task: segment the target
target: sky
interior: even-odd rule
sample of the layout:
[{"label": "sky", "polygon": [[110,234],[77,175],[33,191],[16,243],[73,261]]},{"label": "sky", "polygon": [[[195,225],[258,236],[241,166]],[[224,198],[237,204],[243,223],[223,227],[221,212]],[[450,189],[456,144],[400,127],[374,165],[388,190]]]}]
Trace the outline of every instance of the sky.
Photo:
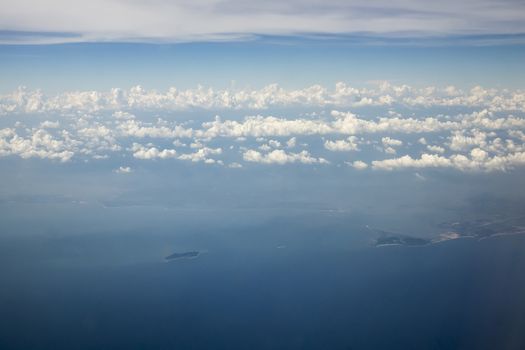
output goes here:
[{"label": "sky", "polygon": [[452,35],[500,35],[519,34],[524,32],[524,6],[522,2],[513,0],[496,1],[492,0],[472,0],[459,2],[448,0],[438,3],[432,3],[410,0],[369,2],[358,0],[349,1],[331,0],[320,3],[316,1],[271,1],[259,2],[232,0],[228,1],[207,0],[198,2],[157,0],[153,1],[127,1],[117,0],[88,2],[56,0],[44,2],[25,0],[21,1],[4,1],[2,14],[0,18],[4,32],[4,42],[52,43],[83,42],[151,41],[164,42],[227,40],[239,38],[249,38],[255,35],[337,35],[353,33],[365,33],[401,37],[411,36],[420,37]]},{"label": "sky", "polygon": [[216,88],[235,86],[260,88],[273,82],[289,88],[302,88],[314,84],[333,85],[340,81],[361,86],[371,81],[388,81],[419,86],[434,85],[470,88],[476,85],[504,88],[523,88],[524,74],[521,68],[525,55],[524,4],[520,1],[499,1],[477,0],[434,4],[420,1],[375,2],[334,0],[321,3],[310,1],[264,2],[238,1],[97,1],[3,1],[0,17],[0,92],[7,93],[22,85],[52,93],[68,90],[104,90],[141,85],[151,89],[192,88],[199,84]]},{"label": "sky", "polygon": [[454,85],[459,87],[470,88],[476,85],[505,88],[523,88],[524,74],[521,66],[525,56],[525,48],[520,44],[509,45],[502,37],[501,42],[490,46],[457,43],[454,37],[443,43],[420,43],[412,44],[403,39],[398,43],[370,44],[353,38],[321,39],[260,37],[246,41],[166,44],[148,43],[86,43],[51,45],[4,45],[0,47],[1,74],[0,91],[4,93],[11,92],[19,86],[25,86],[51,93],[70,90],[108,90],[112,88],[129,88],[138,84],[153,89],[166,89],[170,87],[191,88],[201,85],[217,88],[235,87],[244,88],[249,87],[258,88],[274,83],[290,88],[301,88],[316,84],[331,86],[341,81],[362,87],[370,82],[383,81],[420,86],[433,85],[443,86]]},{"label": "sky", "polygon": [[50,167],[68,164],[106,164],[108,174],[131,176],[137,169],[158,162],[198,164],[238,171],[247,168],[301,166],[311,169],[327,168],[336,171],[388,173],[407,170],[414,180],[425,181],[427,171],[454,172],[469,176],[519,171],[525,163],[525,86],[524,4],[519,1],[468,1],[433,4],[416,1],[375,2],[373,6],[363,1],[294,2],[199,1],[114,1],[99,2],[65,1],[4,1],[0,19],[0,155],[4,160],[45,161]]}]

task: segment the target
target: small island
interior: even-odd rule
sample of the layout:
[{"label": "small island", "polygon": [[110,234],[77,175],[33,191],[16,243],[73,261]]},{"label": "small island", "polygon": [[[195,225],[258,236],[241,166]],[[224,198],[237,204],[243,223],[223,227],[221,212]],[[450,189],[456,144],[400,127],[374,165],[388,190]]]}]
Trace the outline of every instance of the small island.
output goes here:
[{"label": "small island", "polygon": [[377,238],[373,240],[372,245],[376,247],[387,246],[399,245],[404,246],[425,246],[431,244],[432,242],[431,240],[423,238],[406,235],[374,228],[367,225],[366,228],[375,234]]},{"label": "small island", "polygon": [[169,262],[170,261],[182,259],[190,259],[195,258],[201,253],[198,251],[187,251],[189,252],[178,253],[174,253],[166,257],[165,256],[165,261]]},{"label": "small island", "polygon": [[374,243],[375,247],[381,246],[396,245],[417,246],[421,246],[428,245],[431,241],[424,239],[415,237],[400,235],[395,236],[391,235],[392,236],[385,236],[377,238]]}]

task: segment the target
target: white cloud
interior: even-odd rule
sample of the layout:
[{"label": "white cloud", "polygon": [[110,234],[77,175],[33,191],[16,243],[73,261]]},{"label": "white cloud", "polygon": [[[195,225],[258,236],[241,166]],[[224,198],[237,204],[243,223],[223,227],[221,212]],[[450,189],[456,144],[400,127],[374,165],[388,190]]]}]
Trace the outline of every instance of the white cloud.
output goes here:
[{"label": "white cloud", "polygon": [[483,171],[487,172],[498,171],[506,171],[525,164],[525,152],[519,152],[510,154],[503,156],[497,156],[490,157],[487,152],[479,149],[473,149],[470,154],[470,158],[461,154],[455,154],[448,158],[439,155],[429,154],[423,154],[421,158],[415,159],[407,155],[402,157],[372,162],[372,168],[378,170],[391,170],[411,168],[452,168],[463,171]]},{"label": "white cloud", "polygon": [[363,170],[367,168],[368,168],[368,164],[362,161],[357,160],[352,163],[351,164],[352,167],[358,170]]},{"label": "white cloud", "polygon": [[449,137],[449,148],[454,151],[463,151],[475,146],[485,146],[486,142],[487,134],[484,132],[478,130],[474,130],[470,131],[471,136],[466,136],[465,131],[461,130],[462,131],[457,131],[453,133],[451,137]]},{"label": "white cloud", "polygon": [[122,111],[116,111],[113,113],[113,117],[117,119],[126,120],[131,119],[135,119],[136,117],[132,114],[128,112]]},{"label": "white cloud", "polygon": [[281,147],[281,143],[279,141],[275,140],[269,140],[268,143],[271,147],[275,148],[279,148]]},{"label": "white cloud", "polygon": [[51,121],[47,121],[47,120],[43,122],[40,125],[41,128],[47,128],[51,129],[58,128],[60,127],[60,123],[57,121],[53,122]]},{"label": "white cloud", "polygon": [[[487,110],[479,115],[479,123],[489,112],[508,111],[525,111],[525,91],[519,90],[474,88],[464,91],[458,89],[456,94],[450,95],[450,87],[442,88],[433,87],[417,88],[404,85],[394,85],[384,82],[372,88],[363,88],[351,87],[342,82],[337,82],[333,88],[315,85],[301,89],[287,90],[273,83],[260,89],[229,89],[217,90],[200,86],[195,89],[182,90],[172,87],[165,91],[147,90],[140,86],[136,86],[128,90],[120,89],[113,89],[109,91],[68,91],[49,96],[38,90],[32,90],[22,87],[8,94],[0,95],[0,114],[15,113],[86,112],[113,111],[113,117],[117,120],[132,120],[136,118],[129,110],[153,110],[172,111],[192,109],[196,108],[210,110],[237,110],[241,109],[258,110],[286,106],[345,108],[351,107],[358,108],[366,105],[383,106],[400,106],[429,108],[438,106],[445,107],[460,106]],[[480,127],[495,128],[496,125],[480,125]]]},{"label": "white cloud", "polygon": [[264,154],[254,150],[248,150],[243,154],[243,158],[245,161],[252,162],[268,164],[275,164],[298,163],[308,164],[319,163],[324,164],[328,163],[325,159],[312,157],[307,151],[302,151],[299,153],[288,153],[282,150],[274,150],[271,152]]},{"label": "white cloud", "polygon": [[[369,167],[378,170],[446,168],[462,171],[508,171],[523,164],[521,156],[525,151],[525,119],[519,111],[500,108],[525,106],[525,94],[520,91],[475,88],[464,91],[450,87],[443,89],[429,87],[421,89],[384,82],[371,89],[357,89],[338,82],[334,91],[318,86],[297,90],[286,90],[274,85],[258,90],[239,90],[228,93],[201,88],[195,91],[170,89],[165,94],[137,87],[129,90],[112,89],[110,93],[94,92],[73,92],[47,98],[41,91],[18,90],[12,94],[0,97],[0,109],[6,115],[1,124],[9,127],[0,130],[0,156],[34,157],[62,161],[112,158],[115,154],[127,153],[138,159],[176,159],[209,164],[224,164],[217,156],[224,153],[229,167],[242,161],[271,164],[303,163],[308,164],[329,163],[326,159],[311,156],[320,150],[327,158],[336,156],[318,147],[331,151],[365,151],[368,163],[357,161],[348,164],[358,169]],[[239,115],[224,119],[203,113],[198,122],[179,117],[182,113],[162,113],[163,109],[190,105],[211,108],[215,106],[264,108],[298,102],[298,116]],[[363,115],[334,109],[332,103],[350,105],[366,97],[379,102],[382,96],[391,96],[390,105],[375,112],[379,117],[370,118],[365,109]],[[471,112],[452,115],[433,114],[425,106],[446,105],[462,104]],[[402,115],[403,104],[418,95],[421,109],[415,108],[409,117]],[[312,105],[324,105],[324,109],[308,112]],[[154,113],[140,111],[145,108],[161,108]],[[171,143],[177,150],[164,146]],[[126,109],[136,105],[138,110]],[[300,145],[304,151],[295,150]],[[298,138],[305,139],[299,145]]]},{"label": "white cloud", "polygon": [[137,143],[133,143],[132,147],[133,157],[144,160],[160,158],[161,159],[174,158],[177,154],[176,150],[172,149],[166,149],[160,150],[155,147],[145,147]]},{"label": "white cloud", "polygon": [[337,140],[333,141],[329,140],[325,141],[324,146],[327,149],[331,151],[354,151],[358,150],[357,137],[353,136],[349,136],[346,140]]},{"label": "white cloud", "polygon": [[212,164],[216,162],[216,160],[211,158],[209,158],[209,156],[222,154],[222,149],[220,148],[212,148],[204,147],[202,148],[197,150],[196,152],[188,154],[183,154],[178,157],[178,159],[184,160],[188,160],[194,162],[204,162],[208,164]]},{"label": "white cloud", "polygon": [[44,129],[35,129],[30,136],[25,138],[17,134],[14,129],[6,128],[8,129],[0,129],[0,156],[4,156],[17,155],[24,159],[36,157],[37,158],[57,160],[64,162],[70,161],[74,154],[75,144],[67,141],[55,138]]},{"label": "white cloud", "polygon": [[190,148],[196,149],[197,148],[201,148],[205,146],[199,141],[195,141],[195,142],[190,143]]},{"label": "white cloud", "polygon": [[400,146],[404,143],[400,140],[398,140],[393,138],[387,137],[383,137],[381,140],[383,146],[388,147],[386,146],[396,147]]},{"label": "white cloud", "polygon": [[397,153],[395,149],[392,147],[386,147],[384,150],[385,153],[390,154],[395,154]]},{"label": "white cloud", "polygon": [[118,167],[120,168],[114,170],[115,173],[122,174],[127,174],[132,172],[132,171],[131,167],[127,166],[126,167],[122,166]]},{"label": "white cloud", "polygon": [[525,134],[523,131],[519,130],[509,130],[508,132],[509,136],[519,139],[521,142],[525,142]]},{"label": "white cloud", "polygon": [[173,141],[172,144],[177,147],[186,147],[187,145],[178,139],[177,139]]},{"label": "white cloud", "polygon": [[[294,1],[281,2],[273,0],[257,3],[235,0],[228,0],[221,2],[206,0],[195,3],[182,1],[121,1],[115,0],[69,1],[49,0],[44,4],[34,0],[4,0],[0,20],[5,30],[26,31],[31,33],[21,36],[7,36],[3,38],[3,43],[50,43],[108,41],[131,41],[162,42],[228,40],[250,37],[255,33],[262,35],[291,35],[315,33],[330,35],[369,33],[379,35],[394,36],[410,33],[417,37],[434,36],[438,34],[511,34],[525,32],[524,6],[521,2],[508,0],[497,2],[486,0],[455,2],[444,0],[438,4],[428,3],[412,0],[397,2],[382,0],[374,2],[372,7],[368,1],[358,0],[347,2],[328,0],[321,3],[314,1]],[[54,35],[30,35],[35,32],[54,33]]]},{"label": "white cloud", "polygon": [[280,136],[302,135],[323,134],[329,133],[332,131],[329,125],[320,120],[310,120],[300,119],[290,120],[283,118],[278,118],[271,116],[268,117],[258,116],[247,117],[241,122],[230,120],[223,121],[219,118],[212,122],[203,123],[203,128],[202,135],[207,138],[222,137],[249,137]]},{"label": "white cloud", "polygon": [[264,144],[258,147],[258,149],[260,149],[262,151],[266,152],[271,150],[273,148],[271,147],[267,144]]},{"label": "white cloud", "polygon": [[414,159],[408,155],[403,156],[399,158],[388,159],[379,161],[372,161],[372,169],[391,170],[403,168],[417,168],[440,167],[452,167],[452,162],[448,159],[440,156],[428,154],[424,154],[418,159]]},{"label": "white cloud", "polygon": [[442,146],[432,145],[427,145],[427,150],[431,151],[430,152],[443,154],[445,152],[445,148],[441,147]]},{"label": "white cloud", "polygon": [[235,162],[228,164],[229,169],[230,168],[232,168],[236,169],[244,167],[239,163]]},{"label": "white cloud", "polygon": [[162,126],[151,125],[145,126],[142,122],[135,120],[128,120],[124,122],[119,124],[118,123],[121,134],[125,136],[131,136],[139,138],[151,137],[152,138],[187,138],[192,137],[193,133],[192,129],[187,129],[183,127],[178,125],[173,128]]}]

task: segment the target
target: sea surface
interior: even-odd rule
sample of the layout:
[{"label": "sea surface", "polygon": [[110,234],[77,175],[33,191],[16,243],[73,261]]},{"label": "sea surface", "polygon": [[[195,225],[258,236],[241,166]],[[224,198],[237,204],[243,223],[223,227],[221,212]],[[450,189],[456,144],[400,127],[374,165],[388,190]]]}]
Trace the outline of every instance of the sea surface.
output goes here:
[{"label": "sea surface", "polygon": [[[0,349],[343,349],[524,349],[525,342],[525,235],[497,237],[480,241],[466,238],[420,247],[399,246],[375,247],[363,220],[338,213],[294,212],[262,215],[251,212],[175,212],[160,208],[103,208],[88,215],[79,210],[69,214],[70,220],[79,222],[73,215],[84,215],[86,222],[82,227],[66,226],[64,212],[56,208],[52,212],[63,217],[43,229],[28,222],[11,225],[12,234],[4,233],[0,239]],[[142,224],[110,225],[139,212],[151,219]],[[201,253],[194,259],[163,260],[169,254],[196,250]],[[85,215],[94,219],[90,226]]]}]

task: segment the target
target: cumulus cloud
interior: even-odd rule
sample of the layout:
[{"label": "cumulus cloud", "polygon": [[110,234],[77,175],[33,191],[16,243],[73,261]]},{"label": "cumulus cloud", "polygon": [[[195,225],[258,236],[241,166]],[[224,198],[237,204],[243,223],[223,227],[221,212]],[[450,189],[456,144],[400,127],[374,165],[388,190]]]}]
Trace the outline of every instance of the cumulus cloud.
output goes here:
[{"label": "cumulus cloud", "polygon": [[39,90],[32,90],[22,87],[8,94],[0,95],[0,114],[13,113],[83,112],[112,111],[116,120],[132,120],[136,118],[130,110],[188,110],[196,108],[210,110],[237,110],[241,109],[262,110],[274,107],[294,106],[309,107],[352,107],[357,108],[365,106],[404,106],[412,108],[449,107],[457,106],[483,108],[490,112],[505,111],[525,111],[525,90],[485,89],[478,86],[468,90],[455,89],[456,93],[450,94],[450,86],[443,88],[434,87],[416,88],[404,85],[393,85],[386,82],[367,88],[351,87],[341,81],[331,88],[319,85],[315,85],[301,89],[287,90],[274,84],[258,89],[225,89],[219,90],[201,87],[183,90],[173,87],[165,91],[149,90],[136,86],[128,90],[115,88],[109,91],[71,91],[48,95]]},{"label": "cumulus cloud", "polygon": [[328,163],[325,159],[312,157],[309,152],[305,151],[304,150],[298,153],[288,153],[282,150],[274,150],[268,153],[264,154],[254,150],[248,150],[243,154],[243,158],[245,161],[252,162],[268,164],[276,164],[297,163],[310,164],[319,163],[324,164]]},{"label": "cumulus cloud", "polygon": [[454,154],[448,158],[443,156],[432,154],[422,154],[420,158],[415,159],[408,155],[397,158],[372,161],[372,168],[378,170],[392,170],[410,168],[422,169],[425,168],[452,168],[463,171],[484,171],[488,172],[497,171],[506,171],[525,164],[525,152],[519,152],[501,156],[497,155],[492,157],[488,156],[488,153],[479,149],[475,149],[470,152],[470,157],[462,154]]},{"label": "cumulus cloud", "polygon": [[363,170],[367,168],[368,168],[368,164],[362,161],[357,160],[352,163],[351,164],[352,167],[358,170]]},{"label": "cumulus cloud", "polygon": [[127,120],[126,122],[119,124],[119,130],[123,135],[127,136],[131,136],[141,138],[147,137],[158,138],[178,138],[191,137],[193,133],[191,129],[187,129],[181,126],[177,126],[173,128],[165,127],[167,126],[149,125],[145,125],[142,122],[134,120]]},{"label": "cumulus cloud", "polygon": [[214,159],[209,157],[209,156],[222,154],[222,148],[212,148],[204,147],[197,150],[196,152],[187,154],[182,154],[177,158],[183,160],[188,160],[194,162],[203,162],[208,164],[212,164],[218,162]]},{"label": "cumulus cloud", "polygon": [[408,155],[403,156],[399,158],[395,158],[383,160],[372,161],[372,168],[374,169],[391,170],[403,168],[417,168],[440,167],[450,167],[452,164],[450,160],[446,158],[440,156],[429,154],[423,154],[420,159],[415,159]]},{"label": "cumulus cloud", "polygon": [[427,145],[427,150],[434,153],[441,153],[439,154],[445,153],[445,148],[441,147],[442,146],[432,145]]},{"label": "cumulus cloud", "polygon": [[116,173],[121,174],[127,174],[132,172],[132,171],[131,167],[127,166],[121,166],[113,171]]},{"label": "cumulus cloud", "polygon": [[449,138],[449,148],[454,151],[463,151],[475,146],[484,146],[486,143],[487,134],[485,132],[477,130],[467,131],[471,136],[465,135],[465,131],[461,130],[462,131],[455,131]]},{"label": "cumulus cloud", "polygon": [[269,140],[268,143],[271,147],[276,148],[277,148],[281,147],[281,143],[279,141],[275,140]]},{"label": "cumulus cloud", "polygon": [[337,140],[333,141],[329,140],[325,141],[324,146],[327,149],[331,151],[354,151],[358,150],[357,137],[353,136],[349,136],[346,140]]},{"label": "cumulus cloud", "polygon": [[404,143],[400,140],[398,140],[393,138],[387,137],[383,137],[381,140],[382,143],[384,147],[390,146],[395,147],[400,146]]},{"label": "cumulus cloud", "polygon": [[48,121],[46,120],[40,124],[40,127],[45,129],[46,128],[55,129],[53,128],[58,128],[60,127],[60,123],[58,121],[52,122],[53,121]]},{"label": "cumulus cloud", "polygon": [[[525,119],[509,116],[505,118],[494,118],[492,113],[486,110],[468,115],[460,115],[453,120],[436,117],[428,117],[421,119],[411,117],[407,118],[397,117],[380,117],[375,120],[370,120],[359,117],[353,113],[333,110],[331,113],[333,120],[317,119],[289,119],[270,116],[250,116],[241,121],[233,120],[223,120],[218,117],[212,122],[202,123],[203,129],[195,131],[195,135],[206,138],[225,137],[261,137],[303,135],[322,135],[333,134],[354,135],[376,133],[383,133],[390,134],[399,133],[410,134],[449,131],[460,131],[473,128],[481,128],[491,130],[501,130],[525,127]],[[386,136],[384,140],[390,147],[399,146],[403,142]]]},{"label": "cumulus cloud", "polygon": [[384,150],[385,153],[390,154],[395,154],[398,152],[392,147],[386,147]]},{"label": "cumulus cloud", "polygon": [[[372,89],[358,89],[339,83],[334,92],[321,86],[290,91],[274,86],[229,99],[210,89],[199,89],[197,93],[170,89],[166,94],[135,88],[128,91],[113,89],[111,93],[85,92],[62,93],[51,99],[40,91],[19,90],[14,94],[0,98],[0,109],[4,114],[0,131],[0,157],[43,158],[62,162],[107,159],[121,152],[142,160],[165,159],[223,165],[234,168],[252,163],[275,164],[300,163],[307,164],[338,163],[336,151],[361,151],[365,160],[346,163],[355,168],[382,170],[444,168],[462,171],[509,171],[524,164],[522,158],[525,151],[525,121],[523,109],[525,95],[520,91],[474,88],[465,91],[449,86],[444,89],[431,87],[418,89],[405,85],[392,85],[384,81]],[[208,108],[216,105],[215,100],[230,108],[250,105],[257,110],[278,104],[298,103],[299,114],[277,116],[260,112],[241,114],[227,112],[228,118],[217,117],[215,112],[201,112],[198,120],[187,120],[185,112],[162,113],[185,101]],[[351,113],[332,106],[360,101],[365,95],[386,105],[371,117],[366,110],[353,109]],[[434,113],[430,106],[445,105],[461,104],[457,113],[449,115]],[[421,109],[412,109],[409,117],[403,114],[407,101],[421,103]],[[324,105],[323,109],[310,112],[313,105]],[[409,100],[419,94],[421,99]],[[320,152],[321,157],[311,155]],[[305,150],[297,151],[299,145]]]},{"label": "cumulus cloud", "polygon": [[161,159],[174,158],[177,154],[176,150],[172,149],[166,149],[160,150],[155,147],[146,147],[142,145],[137,143],[133,143],[132,147],[133,157],[144,160],[160,158]]},{"label": "cumulus cloud", "polygon": [[71,140],[63,140],[55,138],[44,129],[40,129],[32,130],[31,135],[27,137],[19,136],[14,129],[7,128],[5,129],[0,129],[0,156],[4,156],[17,155],[24,159],[36,157],[37,158],[57,160],[64,162],[68,162],[73,156],[77,145],[73,142],[67,142]]}]

